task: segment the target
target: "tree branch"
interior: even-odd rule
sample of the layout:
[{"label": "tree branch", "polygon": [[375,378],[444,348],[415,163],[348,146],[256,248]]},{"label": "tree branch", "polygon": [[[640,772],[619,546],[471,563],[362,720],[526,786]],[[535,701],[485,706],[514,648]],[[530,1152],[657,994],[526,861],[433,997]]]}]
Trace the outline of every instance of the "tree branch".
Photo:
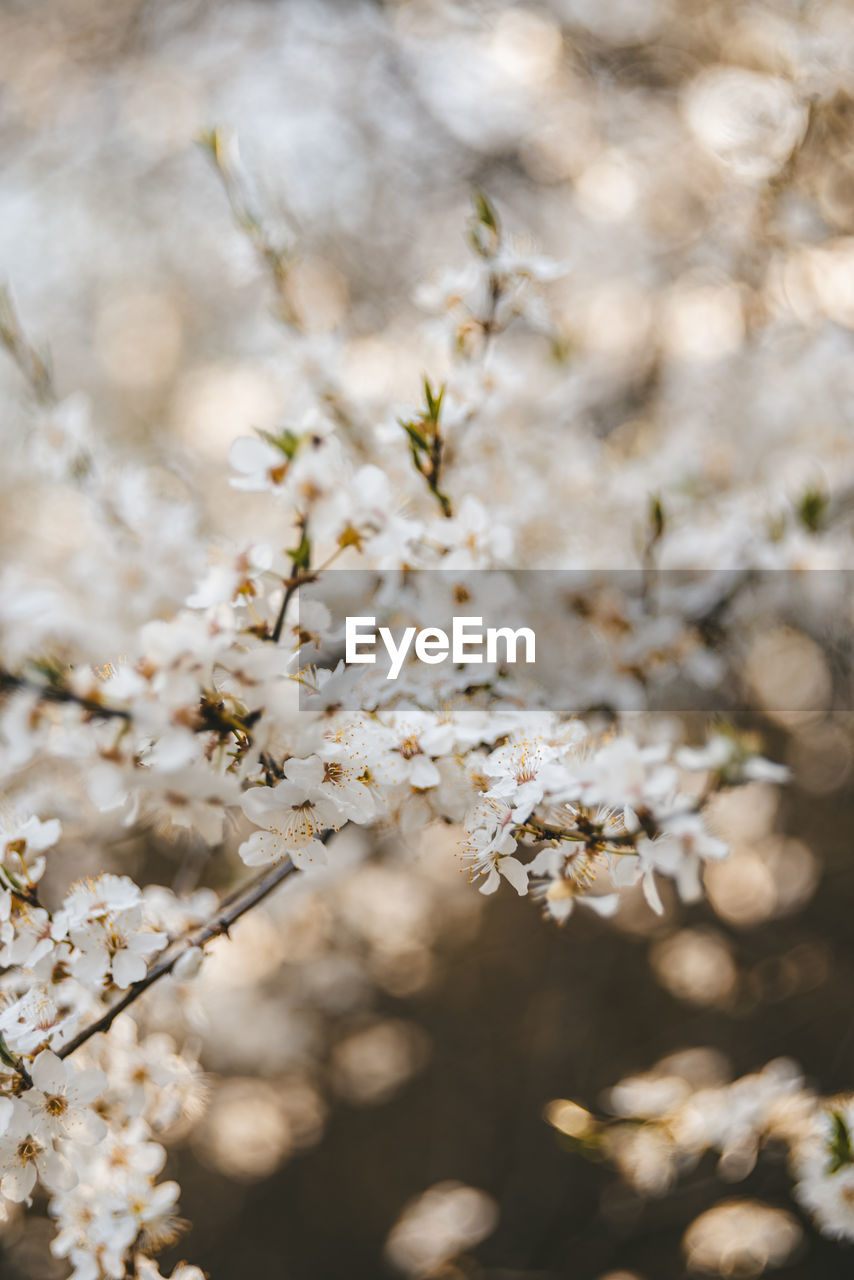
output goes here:
[{"label": "tree branch", "polygon": [[278,615],[269,638],[273,644],[278,644],[283,630],[287,608],[296,592],[303,583],[304,579],[296,572],[293,577],[286,582],[286,589]]},{"label": "tree branch", "polygon": [[26,380],[38,402],[44,405],[50,405],[56,402],[57,397],[53,385],[49,362],[39,354],[27,338],[7,287],[0,285],[0,346],[5,348]]},{"label": "tree branch", "polygon": [[127,722],[131,721],[131,713],[123,708],[110,706],[77,694],[63,686],[47,684],[27,676],[15,674],[0,666],[0,693],[9,690],[26,690],[32,692],[45,701],[63,703],[72,703],[93,716],[109,719],[121,719]]},{"label": "tree branch", "polygon": [[[266,898],[276,887],[297,870],[289,858],[262,873],[241,890],[229,895],[222,901],[216,914],[207,924],[198,927],[173,943],[171,953],[156,962],[142,979],[130,986],[125,994],[96,1020],[84,1028],[56,1053],[61,1058],[68,1057],[95,1035],[108,1030],[117,1016],[130,1006],[149,988],[165,976],[171,973],[179,959],[191,949],[229,932],[232,925],[242,916]],[[329,833],[323,833],[324,841],[329,838]]]}]

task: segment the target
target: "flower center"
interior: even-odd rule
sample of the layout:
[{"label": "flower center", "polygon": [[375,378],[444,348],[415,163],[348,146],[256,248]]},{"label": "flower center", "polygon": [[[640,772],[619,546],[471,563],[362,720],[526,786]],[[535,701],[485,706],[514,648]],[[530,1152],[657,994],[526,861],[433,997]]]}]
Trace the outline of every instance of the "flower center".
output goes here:
[{"label": "flower center", "polygon": [[23,1165],[36,1159],[43,1149],[42,1145],[32,1135],[28,1135],[18,1144],[17,1153],[18,1158]]}]

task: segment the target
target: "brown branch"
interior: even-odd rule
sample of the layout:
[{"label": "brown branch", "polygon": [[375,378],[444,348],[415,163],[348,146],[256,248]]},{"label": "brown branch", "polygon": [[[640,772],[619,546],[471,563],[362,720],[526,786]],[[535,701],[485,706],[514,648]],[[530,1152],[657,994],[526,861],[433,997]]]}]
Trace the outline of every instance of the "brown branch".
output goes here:
[{"label": "brown branch", "polygon": [[288,606],[305,579],[297,571],[291,579],[287,580],[285,592],[279,612],[269,638],[273,644],[278,644],[282,633]]},{"label": "brown branch", "polygon": [[44,701],[74,704],[91,715],[109,719],[121,719],[128,722],[132,719],[131,713],[126,709],[103,704],[96,700],[79,695],[63,686],[47,684],[23,675],[17,675],[0,666],[0,692],[21,689],[35,693]]},{"label": "brown branch", "polygon": [[[56,1053],[61,1058],[68,1057],[95,1035],[108,1030],[117,1016],[130,1006],[149,988],[165,976],[171,973],[179,959],[191,949],[222,935],[227,935],[232,925],[242,916],[266,898],[276,887],[297,870],[289,858],[257,877],[242,890],[227,896],[220,904],[218,911],[208,923],[193,930],[172,944],[174,951],[154,963],[142,979],[131,985],[123,996],[97,1019],[84,1028]],[[327,840],[330,833],[324,833],[322,839]]]}]

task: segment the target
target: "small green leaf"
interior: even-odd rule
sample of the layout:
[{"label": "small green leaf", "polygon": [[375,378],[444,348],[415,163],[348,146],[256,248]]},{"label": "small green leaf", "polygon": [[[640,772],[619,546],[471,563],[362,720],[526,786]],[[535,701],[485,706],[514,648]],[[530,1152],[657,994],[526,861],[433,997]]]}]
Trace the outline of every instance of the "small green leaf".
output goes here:
[{"label": "small green leaf", "polygon": [[854,1164],[854,1149],[852,1151],[851,1136],[844,1118],[838,1111],[830,1111],[829,1115],[831,1120],[832,1132],[828,1147],[829,1161],[827,1169],[828,1176],[834,1174],[847,1165]]},{"label": "small green leaf", "polygon": [[6,1043],[2,1033],[0,1033],[0,1061],[15,1071],[20,1073],[22,1064],[19,1058],[11,1052]]},{"label": "small green leaf", "polygon": [[666,524],[666,519],[664,509],[661,501],[659,495],[651,495],[649,505],[649,518],[652,536],[655,541],[659,540],[662,536],[664,532]]},{"label": "small green leaf", "polygon": [[406,432],[413,447],[425,451],[429,451],[429,443],[423,433],[415,423],[406,421],[402,419],[398,419],[398,423]]},{"label": "small green leaf", "polygon": [[483,225],[497,232],[499,227],[497,215],[493,205],[483,191],[477,190],[474,195],[475,212],[478,219]]},{"label": "small green leaf", "polygon": [[478,255],[487,259],[495,257],[501,242],[501,233],[499,219],[494,207],[488,198],[482,191],[476,190],[472,196],[474,209],[469,231],[469,238],[471,246]]},{"label": "small green leaf", "polygon": [[440,413],[445,389],[445,383],[441,384],[437,393],[433,390],[427,377],[425,375],[424,382],[424,387],[425,399],[427,410],[427,416],[434,425],[438,423]]},{"label": "small green leaf", "polygon": [[287,428],[279,433],[274,433],[261,429],[257,429],[257,434],[271,445],[277,448],[290,460],[294,458],[302,443],[303,438]]},{"label": "small green leaf", "polygon": [[60,663],[49,657],[33,659],[30,664],[34,670],[46,680],[50,686],[55,688],[63,685],[66,673]]},{"label": "small green leaf", "polygon": [[301,539],[297,547],[286,552],[294,564],[295,571],[306,571],[310,568],[311,554],[311,543],[305,526],[303,524]]},{"label": "small green leaf", "polygon": [[828,506],[828,495],[821,489],[817,487],[805,492],[799,501],[796,508],[797,517],[805,528],[811,533],[818,533],[823,528]]}]

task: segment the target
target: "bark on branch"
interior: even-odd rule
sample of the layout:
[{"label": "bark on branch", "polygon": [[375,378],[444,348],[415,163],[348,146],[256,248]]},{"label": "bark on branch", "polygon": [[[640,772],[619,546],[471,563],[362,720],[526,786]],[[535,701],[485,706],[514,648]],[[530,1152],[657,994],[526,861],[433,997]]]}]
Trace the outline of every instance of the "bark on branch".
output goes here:
[{"label": "bark on branch", "polygon": [[149,988],[172,971],[180,958],[194,947],[200,947],[216,937],[227,934],[232,925],[242,916],[261,902],[280,884],[297,870],[289,858],[262,873],[242,889],[230,894],[221,902],[215,916],[205,924],[197,927],[170,945],[168,952],[153,964],[143,978],[130,986],[124,995],[98,1018],[80,1031],[65,1045],[56,1051],[60,1058],[67,1058],[95,1035],[108,1030],[117,1016],[129,1007]]}]

